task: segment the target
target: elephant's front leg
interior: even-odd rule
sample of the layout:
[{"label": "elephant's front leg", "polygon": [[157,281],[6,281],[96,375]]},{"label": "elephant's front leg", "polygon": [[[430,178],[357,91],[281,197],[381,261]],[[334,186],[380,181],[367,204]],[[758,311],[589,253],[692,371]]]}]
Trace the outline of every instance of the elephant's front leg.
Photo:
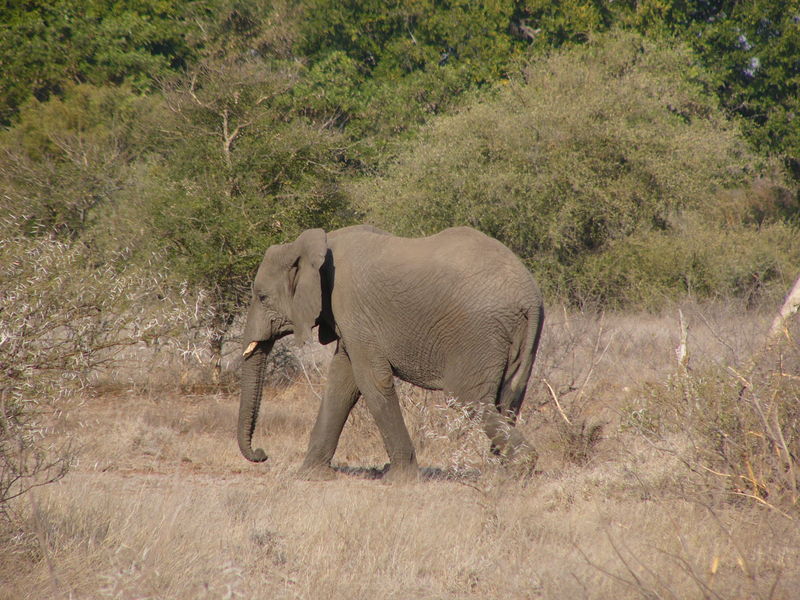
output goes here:
[{"label": "elephant's front leg", "polygon": [[404,422],[398,398],[395,391],[393,375],[388,363],[382,364],[376,359],[361,362],[354,357],[354,374],[359,387],[367,403],[368,408],[377,425],[390,461],[389,469],[384,478],[389,481],[412,481],[418,478],[419,472],[413,444]]},{"label": "elephant's front leg", "polygon": [[329,368],[328,383],[324,397],[320,404],[318,415],[310,437],[307,453],[299,473],[302,477],[328,479],[333,478],[334,473],[330,466],[344,425],[360,393],[354,379],[350,359],[340,346],[336,350]]}]

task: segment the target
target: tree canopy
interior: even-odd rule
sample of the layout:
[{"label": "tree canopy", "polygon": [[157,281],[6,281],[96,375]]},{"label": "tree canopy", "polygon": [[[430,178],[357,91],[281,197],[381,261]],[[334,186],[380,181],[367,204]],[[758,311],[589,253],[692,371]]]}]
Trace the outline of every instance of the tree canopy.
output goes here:
[{"label": "tree canopy", "polygon": [[[777,277],[781,269],[766,270],[761,260],[748,255],[749,248],[731,256],[732,265],[707,265],[708,255],[673,264],[668,275],[662,263],[645,272],[638,268],[636,285],[621,274],[630,268],[633,256],[621,257],[621,248],[644,244],[643,235],[660,248],[698,234],[708,241],[717,227],[754,222],[753,208],[746,201],[725,211],[726,223],[714,214],[735,189],[756,198],[754,173],[766,171],[768,162],[749,149],[743,135],[724,115],[715,96],[707,91],[710,75],[696,66],[690,49],[649,42],[636,33],[600,35],[581,48],[559,51],[525,68],[523,80],[504,86],[493,96],[454,115],[436,118],[398,157],[382,177],[370,176],[353,186],[353,196],[363,211],[380,225],[410,235],[427,235],[448,226],[471,225],[502,240],[524,258],[554,296],[616,304],[656,303],[675,293],[722,290],[735,284],[722,281],[750,268],[763,285]],[[776,250],[785,267],[800,259],[787,231]],[[703,214],[704,232],[689,231],[684,221]],[[762,189],[759,197],[789,193],[777,182],[774,189]],[[760,226],[775,219],[761,215]],[[599,277],[597,261],[605,265]]]},{"label": "tree canopy", "polygon": [[[0,182],[3,204],[17,234],[82,244],[97,255],[97,263],[143,260],[157,250],[174,278],[203,290],[213,302],[218,327],[225,328],[246,298],[247,283],[266,246],[292,238],[306,226],[331,228],[367,219],[400,233],[417,234],[460,223],[470,224],[505,241],[528,261],[553,299],[654,307],[685,292],[704,296],[764,293],[788,277],[797,258],[791,239],[797,232],[800,135],[796,122],[800,68],[800,1],[572,0],[557,3],[532,0],[374,2],[314,0],[61,0],[46,2],[0,2]],[[738,239],[750,240],[738,266],[724,260]]]},{"label": "tree canopy", "polygon": [[66,92],[71,83],[89,83],[100,85],[127,83],[139,91],[152,90],[157,79],[172,70],[180,70],[194,57],[194,50],[187,41],[194,35],[195,24],[187,17],[193,2],[169,2],[161,0],[68,0],[15,2],[7,0],[0,4],[0,62],[4,73],[0,86],[0,122],[8,122],[18,108],[31,97],[43,100]]}]

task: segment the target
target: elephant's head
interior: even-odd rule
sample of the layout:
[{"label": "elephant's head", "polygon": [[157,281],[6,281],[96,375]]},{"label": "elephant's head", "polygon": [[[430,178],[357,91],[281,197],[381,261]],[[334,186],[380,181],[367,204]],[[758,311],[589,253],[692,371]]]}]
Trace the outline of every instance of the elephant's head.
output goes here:
[{"label": "elephant's head", "polygon": [[243,357],[240,406],[238,424],[238,441],[241,452],[249,461],[260,462],[268,458],[262,449],[253,450],[251,443],[260,404],[267,356],[276,340],[292,332],[299,346],[307,341],[322,312],[323,294],[320,270],[325,262],[328,249],[326,233],[321,228],[304,231],[294,242],[270,247],[263,258],[252,286],[252,295],[243,336]]}]

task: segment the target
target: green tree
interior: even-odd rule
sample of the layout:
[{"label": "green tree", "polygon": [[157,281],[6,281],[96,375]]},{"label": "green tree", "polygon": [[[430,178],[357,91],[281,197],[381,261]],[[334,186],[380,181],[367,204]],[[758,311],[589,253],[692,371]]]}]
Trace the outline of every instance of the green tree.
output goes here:
[{"label": "green tree", "polygon": [[[456,115],[440,117],[403,151],[384,176],[363,181],[353,187],[354,201],[379,225],[410,235],[427,234],[452,225],[468,224],[501,239],[525,259],[552,295],[580,300],[595,299],[608,303],[646,303],[649,299],[628,295],[615,277],[596,278],[595,258],[644,232],[663,232],[672,241],[680,235],[680,214],[692,211],[710,215],[728,191],[752,185],[762,167],[733,124],[724,117],[708,87],[709,79],[688,47],[654,43],[632,32],[601,35],[589,44],[554,53],[545,60],[535,60],[525,71],[524,82],[503,86],[495,98],[476,103]],[[743,202],[733,212],[735,222],[756,224],[749,206]],[[667,285],[650,287],[652,293],[673,294],[684,284],[673,281]],[[776,251],[785,253],[787,236],[776,235]],[[765,191],[764,204],[774,204],[778,192]],[[608,267],[623,273],[629,265],[619,262]],[[774,271],[764,273],[766,280],[784,275]],[[711,254],[702,269],[710,266]],[[660,278],[654,267],[651,277]]]},{"label": "green tree", "polygon": [[301,26],[304,3],[293,0],[207,0],[203,2],[193,2],[187,5],[187,11],[200,26],[187,28],[192,35],[191,46],[198,49],[196,58],[214,59],[235,58],[251,60],[258,57],[268,60],[280,59],[293,61],[302,58],[296,49],[301,39]]},{"label": "green tree", "polygon": [[15,222],[25,233],[74,238],[84,232],[91,221],[93,209],[104,203],[112,202],[115,195],[126,184],[129,164],[134,157],[133,125],[146,113],[149,102],[133,94],[129,87],[97,87],[87,83],[67,87],[62,98],[53,98],[45,102],[31,100],[22,108],[14,125],[0,133],[0,183],[3,189],[3,207],[17,218]]},{"label": "green tree", "polygon": [[519,35],[528,39],[535,44],[538,49],[548,49],[569,43],[587,41],[591,34],[606,30],[614,21],[613,4],[604,0],[567,0],[560,2],[551,2],[547,0],[524,0],[518,3],[517,12]]},{"label": "green tree", "polygon": [[718,94],[728,109],[745,118],[745,131],[758,149],[768,154],[783,155],[796,178],[800,178],[800,63],[800,3],[796,0],[781,1],[758,0],[751,2],[726,2],[723,10],[709,23],[689,29],[695,33],[692,42],[707,66],[718,78]]},{"label": "green tree", "polygon": [[297,89],[297,101],[308,113],[332,119],[355,139],[377,139],[379,144],[408,131],[412,131],[429,117],[457,106],[464,93],[502,77],[525,52],[531,41],[512,33],[512,24],[518,3],[510,0],[475,2],[457,0],[443,3],[423,0],[387,4],[370,0],[349,0],[345,2],[311,0],[305,3],[300,52],[308,57],[309,67],[306,85]]},{"label": "green tree", "polygon": [[387,3],[370,0],[350,0],[343,2],[328,0],[311,0],[306,3],[305,40],[303,51],[312,58],[323,56],[333,51],[343,51],[357,62],[362,69],[379,77],[400,76],[439,62],[473,61],[481,57],[483,63],[475,65],[478,70],[498,69],[498,61],[503,62],[510,45],[507,33],[514,2],[493,1],[473,3],[458,0],[441,4],[426,0],[410,2]]},{"label": "green tree", "polygon": [[616,22],[651,36],[676,36],[691,45],[713,78],[713,87],[727,110],[744,118],[745,133],[758,150],[764,153],[783,156],[796,179],[800,177],[800,130],[795,119],[800,107],[800,62],[800,0],[755,0],[747,2],[732,0],[707,1],[703,0],[645,0],[620,2],[614,8]]},{"label": "green tree", "polygon": [[137,90],[152,89],[154,81],[172,70],[184,68],[193,57],[193,50],[187,41],[197,22],[185,18],[192,3],[188,1],[168,2],[161,0],[34,0],[23,2],[6,0],[0,3],[0,69],[4,72],[0,82],[0,124],[8,123],[19,107],[31,97],[44,100],[55,94],[61,94],[69,84],[90,83],[97,85],[128,83]]},{"label": "green tree", "polygon": [[150,155],[141,207],[153,242],[164,249],[175,275],[207,293],[211,307],[212,350],[218,375],[223,337],[248,295],[249,284],[263,252],[271,244],[292,238],[308,227],[332,228],[352,218],[337,183],[346,169],[346,145],[338,132],[291,114],[290,91],[297,77],[294,73],[261,60],[207,60],[165,89],[161,121],[154,122],[152,133],[161,140]]}]

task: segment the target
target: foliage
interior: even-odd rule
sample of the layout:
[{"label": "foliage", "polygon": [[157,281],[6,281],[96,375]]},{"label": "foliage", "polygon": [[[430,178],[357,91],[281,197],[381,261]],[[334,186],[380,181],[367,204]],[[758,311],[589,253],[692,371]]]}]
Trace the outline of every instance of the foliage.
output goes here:
[{"label": "foliage", "polygon": [[189,3],[187,10],[199,24],[198,28],[189,30],[193,33],[192,46],[199,49],[195,61],[211,58],[218,60],[226,58],[250,59],[260,57],[266,60],[275,59],[293,60],[296,56],[295,48],[299,42],[303,3],[292,0],[209,0],[201,3]]},{"label": "foliage", "polygon": [[392,79],[434,64],[465,64],[471,67],[473,81],[489,81],[503,70],[510,53],[518,50],[508,30],[515,7],[515,2],[496,0],[476,3],[457,0],[441,4],[427,0],[388,4],[371,0],[350,0],[346,2],[334,2],[330,0],[312,0],[306,3],[305,40],[303,49],[310,57],[323,56],[331,52],[342,51],[355,60],[362,69],[381,79]]},{"label": "foliage", "polygon": [[62,98],[54,98],[47,102],[31,101],[22,108],[14,127],[0,133],[0,182],[4,190],[4,204],[9,213],[17,217],[17,223],[26,233],[73,237],[84,231],[90,223],[93,208],[112,199],[124,184],[135,143],[133,125],[148,108],[148,101],[135,96],[128,87],[102,87],[83,84],[68,87]]},{"label": "foliage", "polygon": [[[333,227],[350,219],[336,182],[348,167],[342,137],[312,115],[296,112],[292,95],[301,66],[290,58],[294,41],[292,3],[222,1],[174,9],[192,15],[198,26],[186,41],[197,53],[195,63],[182,74],[167,77],[167,71],[152,72],[160,78],[158,94],[138,95],[133,84],[110,85],[70,84],[47,101],[31,100],[22,107],[13,125],[0,134],[0,182],[3,188],[3,204],[16,219],[14,224],[26,235],[42,234],[61,239],[80,240],[93,249],[100,264],[145,259],[160,251],[175,281],[185,281],[212,304],[213,345],[219,353],[223,334],[247,295],[247,285],[265,247],[313,226]],[[116,18],[122,12],[119,5],[108,13]]]},{"label": "foliage", "polygon": [[291,85],[291,78],[284,73],[252,64],[234,65],[226,64],[206,68],[167,91],[166,101],[172,114],[164,136],[172,142],[162,147],[160,160],[154,163],[151,174],[166,185],[164,190],[155,196],[153,225],[167,236],[172,248],[180,254],[181,272],[194,281],[226,287],[235,278],[249,277],[265,247],[312,226],[335,224],[342,202],[335,185],[345,147],[335,133],[300,119],[285,121],[279,104]]},{"label": "foliage", "polygon": [[249,282],[267,246],[292,239],[305,228],[323,226],[330,229],[348,221],[350,215],[336,182],[346,169],[345,145],[338,133],[301,117],[293,117],[287,105],[297,76],[291,68],[258,60],[207,60],[182,77],[169,83],[163,91],[163,104],[143,135],[159,140],[149,145],[146,170],[140,174],[140,217],[146,228],[146,242],[162,249],[174,275],[207,293],[214,311],[210,327],[215,331],[213,345],[219,355],[223,335],[248,297]]},{"label": "foliage", "polygon": [[61,94],[69,83],[90,83],[98,85],[128,83],[138,90],[150,90],[154,80],[172,70],[183,68],[192,57],[194,51],[186,42],[186,32],[197,26],[185,17],[184,10],[191,2],[166,2],[162,0],[69,0],[13,2],[0,3],[0,61],[4,74],[0,82],[0,123],[7,123],[18,108],[32,96],[44,101],[52,94]]},{"label": "foliage", "polygon": [[725,106],[745,118],[744,124],[748,135],[758,148],[767,153],[785,155],[795,177],[800,177],[800,128],[795,118],[800,110],[800,2],[793,0],[782,2],[759,0],[754,2],[731,2],[727,12],[702,29],[695,37],[694,46],[719,79],[718,92]]},{"label": "foliage", "polygon": [[647,0],[643,2],[621,3],[617,16],[620,23],[651,35],[674,35],[682,38],[691,45],[714,78],[714,88],[726,109],[745,118],[744,125],[747,136],[762,152],[784,156],[795,177],[800,176],[800,142],[795,116],[800,108],[800,64],[797,59],[800,54],[800,3],[796,0],[756,0],[749,2],[730,0],[716,2],[675,0]]},{"label": "foliage", "polygon": [[608,306],[624,307],[635,306],[656,310],[671,301],[684,297],[703,299],[736,297],[744,299],[750,307],[756,306],[765,299],[774,300],[785,292],[786,285],[796,274],[800,258],[800,250],[796,242],[798,234],[797,228],[782,222],[772,222],[759,226],[736,224],[726,226],[709,220],[700,213],[691,213],[674,220],[669,230],[654,230],[638,232],[628,237],[611,241],[604,252],[591,254],[582,262],[580,275],[573,293],[580,298],[593,298]]},{"label": "foliage", "polygon": [[297,89],[296,100],[308,113],[327,116],[353,138],[377,144],[377,159],[386,150],[383,146],[394,136],[413,131],[430,117],[459,105],[465,93],[503,77],[528,48],[530,41],[511,34],[511,26],[518,3],[507,0],[480,2],[459,1],[439,3],[428,0],[389,4],[365,0],[342,2],[314,0],[306,2],[302,28],[303,42],[298,48],[309,60],[307,83]]},{"label": "foliage", "polygon": [[[760,167],[757,159],[705,91],[708,79],[685,47],[665,48],[634,34],[618,33],[601,36],[585,47],[559,52],[526,68],[524,83],[507,85],[494,100],[474,104],[457,115],[440,118],[425,130],[421,140],[409,145],[385,176],[354,185],[353,196],[369,217],[381,225],[414,236],[461,224],[476,227],[502,240],[527,260],[549,291],[559,296],[615,302],[625,286],[599,290],[614,277],[598,280],[594,264],[599,260],[621,275],[632,265],[616,262],[606,252],[634,235],[637,240],[653,231],[650,241],[682,234],[675,217],[685,211],[697,211],[720,202],[720,195],[751,181]],[[661,276],[655,267],[649,274],[639,270],[631,277],[664,293]],[[785,253],[787,229],[781,247]],[[632,294],[627,300],[644,301]]]},{"label": "foliage", "polygon": [[528,28],[520,33],[529,35],[538,48],[547,48],[558,47],[571,42],[586,42],[593,33],[605,31],[614,21],[613,4],[602,0],[568,0],[561,2],[549,2],[545,0],[526,0],[519,3],[518,12],[520,16],[519,25]]}]

